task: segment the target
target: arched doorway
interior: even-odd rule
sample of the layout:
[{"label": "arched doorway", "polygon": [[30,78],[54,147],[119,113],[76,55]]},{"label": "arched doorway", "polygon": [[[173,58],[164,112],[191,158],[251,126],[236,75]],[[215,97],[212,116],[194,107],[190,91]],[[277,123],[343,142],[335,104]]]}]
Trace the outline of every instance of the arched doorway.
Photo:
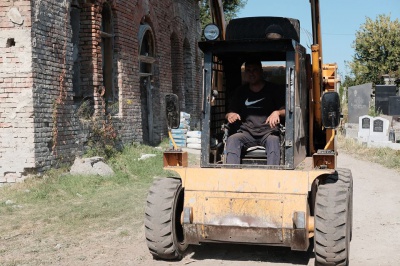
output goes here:
[{"label": "arched doorway", "polygon": [[139,50],[139,64],[140,86],[141,113],[142,129],[142,137],[143,143],[148,144],[153,144],[154,137],[153,118],[153,92],[152,94],[153,86],[152,81],[153,69],[153,65],[155,61],[155,48],[153,33],[149,24],[145,24],[140,26],[139,33],[139,41],[140,45]]}]

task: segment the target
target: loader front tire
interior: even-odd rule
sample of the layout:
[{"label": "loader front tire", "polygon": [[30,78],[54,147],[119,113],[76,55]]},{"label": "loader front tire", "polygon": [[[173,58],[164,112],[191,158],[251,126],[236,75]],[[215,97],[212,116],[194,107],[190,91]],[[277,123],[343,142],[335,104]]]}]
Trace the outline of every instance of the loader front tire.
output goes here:
[{"label": "loader front tire", "polygon": [[180,179],[170,178],[164,178],[155,180],[150,189],[147,198],[147,203],[145,213],[145,233],[147,245],[154,258],[158,259],[173,260],[177,260],[181,259],[183,254],[187,247],[187,243],[185,242],[183,228],[180,219],[181,214],[183,210],[184,190],[182,187]]},{"label": "loader front tire", "polygon": [[320,183],[316,194],[314,220],[315,219],[314,241],[315,265],[334,265],[345,266],[349,264],[349,255],[351,235],[352,219],[352,179],[351,172],[346,169],[338,169],[337,173],[328,176],[325,182]]}]

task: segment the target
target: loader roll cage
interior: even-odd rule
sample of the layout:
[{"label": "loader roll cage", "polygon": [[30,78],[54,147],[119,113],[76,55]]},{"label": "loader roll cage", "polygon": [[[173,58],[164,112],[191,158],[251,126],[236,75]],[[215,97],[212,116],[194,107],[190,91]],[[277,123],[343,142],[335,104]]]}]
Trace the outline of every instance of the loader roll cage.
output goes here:
[{"label": "loader roll cage", "polygon": [[[306,49],[293,39],[281,39],[279,40],[256,40],[212,41],[202,42],[198,44],[204,53],[203,108],[203,129],[208,128],[210,134],[202,134],[201,167],[254,168],[295,169],[307,155],[306,147],[308,136],[308,107],[309,84],[306,77],[306,70],[311,68],[309,58],[306,54]],[[263,164],[252,164],[228,165],[221,163],[223,154],[221,148],[222,136],[221,125],[225,123],[225,115],[231,98],[234,92],[242,83],[242,64],[249,59],[256,59],[262,61],[264,72],[268,72],[266,78],[270,81],[277,84],[284,91],[286,102],[285,133],[283,161],[280,166],[270,166]],[[273,66],[276,62],[280,63],[274,68]],[[271,66],[264,67],[264,63]]]}]

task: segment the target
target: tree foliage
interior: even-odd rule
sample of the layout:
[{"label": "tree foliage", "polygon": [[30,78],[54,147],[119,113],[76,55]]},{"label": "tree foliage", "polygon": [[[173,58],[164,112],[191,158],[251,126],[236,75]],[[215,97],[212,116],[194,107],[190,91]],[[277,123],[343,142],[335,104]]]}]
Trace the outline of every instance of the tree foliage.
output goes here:
[{"label": "tree foliage", "polygon": [[389,15],[379,15],[375,21],[367,17],[365,22],[356,33],[356,39],[353,44],[355,51],[352,61],[348,63],[351,73],[351,77],[346,77],[345,82],[349,86],[371,82],[375,84],[382,84],[382,75],[387,74],[393,77],[399,77],[400,73],[399,69],[400,65],[400,23],[398,19],[392,21]]},{"label": "tree foliage", "polygon": [[[225,18],[227,22],[236,17],[239,10],[244,7],[247,2],[247,0],[222,0]],[[212,22],[212,21],[210,13],[209,0],[201,0],[200,3],[200,16],[202,27],[203,29],[205,25],[206,25]]]}]

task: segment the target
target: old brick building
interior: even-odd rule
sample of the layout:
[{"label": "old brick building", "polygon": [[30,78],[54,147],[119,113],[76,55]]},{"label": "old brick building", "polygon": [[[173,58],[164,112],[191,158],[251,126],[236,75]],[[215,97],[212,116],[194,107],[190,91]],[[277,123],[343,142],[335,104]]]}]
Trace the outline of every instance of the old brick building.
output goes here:
[{"label": "old brick building", "polygon": [[141,142],[153,144],[158,143],[166,134],[163,100],[165,93],[176,92],[182,100],[182,110],[191,113],[193,124],[198,124],[200,95],[201,55],[197,47],[200,36],[199,8],[197,0],[0,0],[0,182],[14,182],[24,173],[31,171],[43,171],[60,164],[72,162],[76,156],[83,153],[90,137],[95,133],[111,139],[116,139],[121,143]]}]

